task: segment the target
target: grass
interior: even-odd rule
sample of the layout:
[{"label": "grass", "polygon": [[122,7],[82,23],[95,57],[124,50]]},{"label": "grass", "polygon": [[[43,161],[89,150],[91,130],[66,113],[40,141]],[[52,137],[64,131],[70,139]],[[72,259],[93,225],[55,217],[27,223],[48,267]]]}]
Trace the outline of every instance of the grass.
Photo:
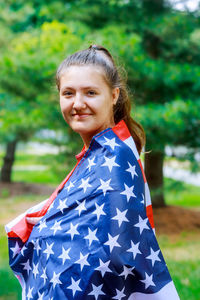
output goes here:
[{"label": "grass", "polygon": [[175,238],[175,240],[167,236],[162,235],[158,237],[158,241],[166,262],[175,285],[179,294],[181,300],[199,300],[200,290],[200,258],[199,254],[200,242],[200,234],[183,232],[180,236]]},{"label": "grass", "polygon": [[[14,167],[19,167],[17,166],[24,167],[38,165],[48,167],[44,170],[34,170],[30,171],[25,169],[23,170],[18,170],[14,168],[12,174],[12,181],[20,181],[32,183],[36,183],[49,184],[58,185],[66,176],[73,167],[77,161],[71,156],[73,155],[68,155],[64,153],[57,155],[52,154],[38,155],[33,155],[20,152],[16,152],[16,158],[14,163]],[[3,162],[2,159],[3,157],[2,153],[0,153],[0,167]]]},{"label": "grass", "polygon": [[65,176],[66,176],[68,172],[64,173],[63,171],[63,176],[57,174],[52,171],[48,170],[42,171],[20,171],[14,170],[12,176],[12,181],[15,182],[22,182],[33,183],[48,184],[58,185]]},{"label": "grass", "polygon": [[165,178],[165,193],[166,203],[169,205],[179,205],[185,207],[192,208],[196,208],[200,207],[200,186],[195,186],[178,181],[172,180],[174,179]]}]

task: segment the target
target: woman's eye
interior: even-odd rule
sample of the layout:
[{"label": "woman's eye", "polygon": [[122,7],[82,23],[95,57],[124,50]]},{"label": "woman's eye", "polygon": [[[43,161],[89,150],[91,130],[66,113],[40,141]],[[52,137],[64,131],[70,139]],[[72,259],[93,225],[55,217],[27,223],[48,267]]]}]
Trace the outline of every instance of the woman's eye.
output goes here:
[{"label": "woman's eye", "polygon": [[92,91],[88,91],[88,95],[92,96],[97,94],[96,93],[96,92],[91,90]]},{"label": "woman's eye", "polygon": [[67,92],[64,92],[64,96],[71,96],[72,94],[73,93],[69,91],[65,91]]}]

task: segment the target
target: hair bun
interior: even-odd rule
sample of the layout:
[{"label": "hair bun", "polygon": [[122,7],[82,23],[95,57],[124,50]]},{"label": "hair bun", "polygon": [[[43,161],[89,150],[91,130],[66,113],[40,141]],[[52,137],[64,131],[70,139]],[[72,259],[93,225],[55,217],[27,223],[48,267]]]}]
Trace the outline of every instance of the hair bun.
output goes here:
[{"label": "hair bun", "polygon": [[91,44],[89,47],[89,49],[98,50],[104,50],[103,47],[95,44]]}]

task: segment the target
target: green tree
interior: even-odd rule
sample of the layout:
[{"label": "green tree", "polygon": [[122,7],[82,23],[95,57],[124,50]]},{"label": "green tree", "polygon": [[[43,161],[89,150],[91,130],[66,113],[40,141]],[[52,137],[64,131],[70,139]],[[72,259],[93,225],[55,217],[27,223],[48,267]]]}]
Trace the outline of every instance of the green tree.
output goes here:
[{"label": "green tree", "polygon": [[[128,83],[134,94],[134,98],[138,108],[132,113],[138,115],[138,119],[143,125],[147,134],[147,141],[146,150],[151,152],[145,156],[145,171],[152,193],[154,206],[165,206],[163,187],[163,164],[165,155],[164,150],[166,145],[184,145],[198,150],[200,143],[199,127],[200,123],[198,114],[200,85],[199,76],[200,72],[199,63],[200,59],[199,44],[199,17],[196,12],[190,13],[173,10],[165,0],[117,1],[95,1],[92,5],[87,0],[81,1],[82,7],[81,21],[94,28],[91,39],[107,46],[120,56],[128,73]],[[77,16],[81,13],[76,11]]]},{"label": "green tree", "polygon": [[11,181],[11,176],[12,168],[16,146],[18,141],[27,140],[36,132],[40,129],[44,128],[55,129],[63,127],[63,132],[66,131],[60,112],[58,98],[54,84],[55,71],[59,63],[65,56],[79,47],[81,40],[67,25],[54,21],[50,23],[44,23],[41,27],[30,32],[24,32],[17,35],[12,40],[9,45],[9,49],[0,57],[1,68],[0,72],[1,84],[1,97],[0,102],[1,110],[0,112],[1,140],[7,143],[7,149],[1,174],[1,181]]},{"label": "green tree", "polygon": [[[63,1],[17,1],[11,0],[8,4],[4,2],[0,3],[3,12],[1,19],[10,26],[11,30],[16,33],[17,47],[13,46],[12,50],[4,58],[2,78],[5,93],[9,96],[16,96],[30,105],[34,98],[35,103],[40,104],[40,112],[50,120],[48,126],[60,127],[59,118],[55,112],[52,120],[52,102],[53,97],[48,85],[52,77],[58,62],[67,54],[86,46],[91,42],[103,44],[108,47],[117,59],[128,71],[128,82],[137,106],[133,110],[133,114],[143,125],[147,134],[147,143],[146,150],[151,152],[145,158],[145,167],[148,181],[152,192],[154,205],[160,206],[165,205],[163,189],[163,171],[164,151],[165,145],[185,145],[193,149],[198,149],[200,141],[198,129],[199,125],[198,109],[200,101],[199,96],[200,83],[199,78],[199,49],[199,14],[173,10],[167,2],[163,0],[120,1],[116,0],[99,0],[91,1],[87,0]],[[54,24],[56,19],[65,26],[71,29],[75,37],[79,40],[79,44],[67,38],[65,34],[61,35],[61,40],[58,44],[55,30],[48,38],[46,44],[48,51],[40,47],[41,40],[38,41],[38,32],[42,32],[47,24]],[[15,48],[17,49],[16,60],[20,58],[19,63],[13,63],[11,59]],[[14,78],[17,70],[20,78]],[[69,47],[65,51],[66,41]],[[21,54],[18,52],[22,43]],[[14,65],[13,71],[9,64]],[[28,46],[28,59],[26,56]],[[9,8],[9,19],[7,12]],[[26,82],[26,87],[22,84]],[[76,20],[75,24],[72,20]]]}]

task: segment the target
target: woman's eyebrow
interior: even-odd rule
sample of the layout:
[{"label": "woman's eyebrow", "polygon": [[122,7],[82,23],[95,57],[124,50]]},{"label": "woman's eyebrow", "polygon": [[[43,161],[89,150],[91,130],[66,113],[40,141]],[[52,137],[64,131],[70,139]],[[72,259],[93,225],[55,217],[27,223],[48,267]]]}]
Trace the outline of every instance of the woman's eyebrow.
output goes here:
[{"label": "woman's eyebrow", "polygon": [[[93,89],[97,89],[98,91],[99,87],[95,86],[84,86],[82,87],[78,87],[78,89],[83,90]],[[77,89],[71,86],[63,86],[65,87],[61,88],[61,92],[67,89],[72,90],[73,90]]]},{"label": "woman's eyebrow", "polygon": [[67,89],[74,89],[74,88],[69,86],[65,86],[61,88],[61,92]]}]

